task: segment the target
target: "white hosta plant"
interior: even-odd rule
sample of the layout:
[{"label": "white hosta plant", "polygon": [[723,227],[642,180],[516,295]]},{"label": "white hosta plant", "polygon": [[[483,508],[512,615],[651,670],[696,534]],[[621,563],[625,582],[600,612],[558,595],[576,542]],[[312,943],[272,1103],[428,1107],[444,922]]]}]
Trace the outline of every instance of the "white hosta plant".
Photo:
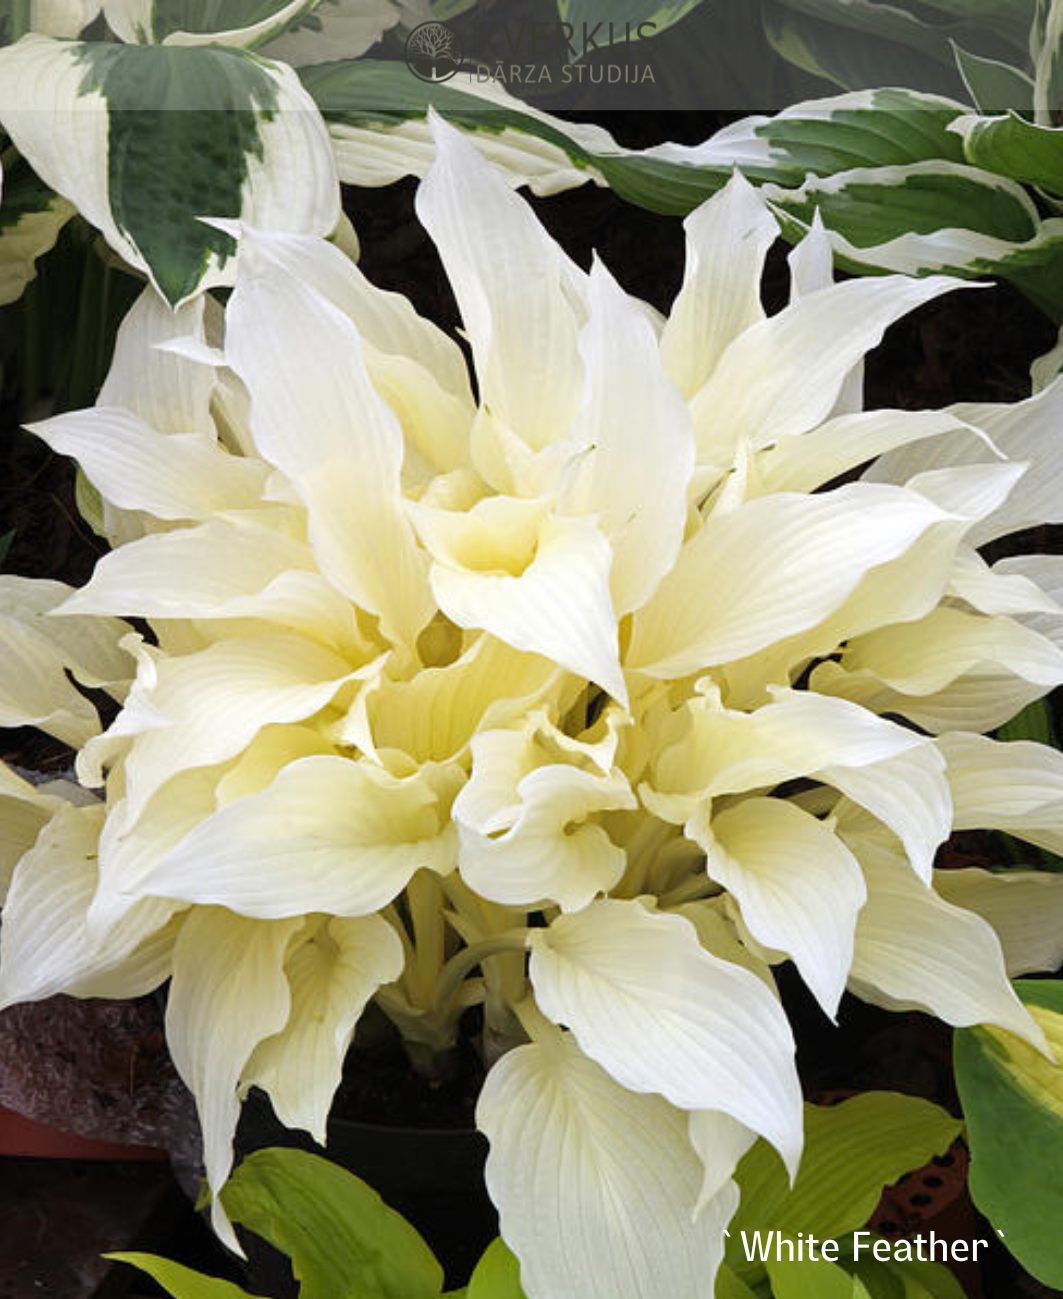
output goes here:
[{"label": "white hosta plant", "polygon": [[[417,199],[459,302],[476,382],[458,344],[318,238],[242,230],[236,287],[224,312],[202,296],[172,314],[147,290],[126,321],[99,405],[35,427],[54,451],[75,457],[102,497],[112,548],[84,589],[66,594],[11,580],[0,685],[4,724],[34,723],[80,746],[78,776],[106,799],[82,808],[8,781],[0,795],[18,814],[0,957],[0,1004],[69,993],[131,996],[171,979],[166,1024],[175,1063],[197,1097],[211,1187],[227,1180],[241,1096],[262,1086],[283,1121],[320,1136],[360,1012],[374,998],[422,1059],[453,1045],[466,1008],[482,1005],[487,1074],[476,1117],[491,1144],[486,1177],[530,1299],[711,1299],[740,1156],[759,1135],[795,1170],[802,1151],[802,1113],[792,1038],[770,967],[790,958],[829,1016],[846,988],[887,1007],[920,1007],[958,1026],[989,1022],[1043,1046],[1007,975],[1061,959],[1059,879],[967,871],[935,888],[934,853],[954,827],[996,826],[1052,848],[1063,843],[1063,758],[1038,744],[1000,744],[981,735],[1063,681],[1059,559],[1031,555],[988,566],[976,547],[1039,518],[1060,481],[1062,382],[1017,405],[861,412],[858,367],[892,321],[955,283],[892,277],[832,284],[829,249],[818,228],[792,254],[793,301],[766,318],[758,288],[776,220],[740,176],[687,220],[688,272],[668,320],[627,294],[603,265],[577,267],[464,136],[436,122],[438,155]],[[63,664],[80,683],[110,688],[123,705],[108,729],[94,735]]]}]

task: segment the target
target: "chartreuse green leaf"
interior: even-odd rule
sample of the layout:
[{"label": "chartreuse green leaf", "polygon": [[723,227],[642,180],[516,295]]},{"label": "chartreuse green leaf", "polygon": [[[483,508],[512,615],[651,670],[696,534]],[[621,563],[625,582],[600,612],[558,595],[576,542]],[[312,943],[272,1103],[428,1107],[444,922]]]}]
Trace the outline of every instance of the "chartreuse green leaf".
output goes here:
[{"label": "chartreuse green leaf", "polygon": [[775,1299],[868,1299],[868,1292],[860,1280],[850,1275],[837,1264],[821,1260],[784,1261],[779,1264],[773,1260],[766,1265]]},{"label": "chartreuse green leaf", "polygon": [[0,73],[5,89],[3,124],[38,176],[79,210],[126,261],[146,272],[172,306],[209,286],[232,282],[234,242],[229,235],[203,223],[201,217],[241,218],[262,227],[328,235],[339,218],[338,186],[327,130],[292,70],[239,49],[216,45],[192,47],[69,42],[31,35],[0,53]]},{"label": "chartreuse green leaf", "polygon": [[[971,1160],[969,1184],[975,1203],[1000,1233],[1004,1243],[1032,1275],[1051,1288],[1063,1287],[1063,1235],[1058,1231],[1063,1212],[1063,1065],[1051,1062],[1027,1044],[1001,1030],[981,1027],[957,1031],[954,1052],[957,1083],[967,1123]],[[1063,982],[1024,980],[1014,983],[1018,994],[1043,1030],[1057,1059],[1063,1059]]]},{"label": "chartreuse green leaf", "polygon": [[742,1231],[750,1242],[752,1232],[776,1231],[787,1237],[809,1232],[819,1239],[835,1239],[863,1226],[871,1216],[884,1187],[950,1147],[962,1125],[940,1108],[925,1099],[888,1092],[869,1092],[828,1107],[805,1105],[805,1149],[798,1175],[791,1190],[781,1163],[767,1144],[760,1140],[740,1163],[736,1175],[742,1194],[740,1206],[730,1225],[726,1261],[746,1281],[762,1266],[746,1259]]},{"label": "chartreuse green leaf", "polygon": [[122,1252],[105,1255],[109,1259],[130,1264],[149,1275],[175,1299],[261,1299],[231,1282],[207,1276],[177,1263],[151,1254],[135,1252]]},{"label": "chartreuse green leaf", "polygon": [[953,125],[953,129],[962,136],[968,161],[989,171],[1063,195],[1063,128],[1034,125],[1013,111],[1004,116],[986,118],[972,115],[960,118]]},{"label": "chartreuse green leaf", "polygon": [[757,1299],[755,1292],[725,1263],[721,1263],[717,1273],[715,1285],[715,1299]]},{"label": "chartreuse green leaf", "polygon": [[442,1293],[443,1271],[419,1233],[359,1178],[325,1159],[303,1151],[273,1148],[254,1152],[242,1162],[220,1195],[228,1217],[266,1239],[290,1258],[295,1277],[302,1282],[300,1299],[433,1299]]},{"label": "chartreuse green leaf", "polygon": [[519,1262],[502,1240],[498,1238],[488,1246],[476,1267],[467,1288],[467,1299],[526,1299],[521,1287]]}]

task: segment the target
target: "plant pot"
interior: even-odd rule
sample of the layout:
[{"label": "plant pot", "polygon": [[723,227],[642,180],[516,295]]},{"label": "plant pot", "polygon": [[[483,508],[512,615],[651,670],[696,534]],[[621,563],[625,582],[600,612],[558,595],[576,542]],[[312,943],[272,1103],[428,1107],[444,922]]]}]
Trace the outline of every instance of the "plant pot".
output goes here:
[{"label": "plant pot", "polygon": [[82,1137],[36,1121],[0,1105],[0,1156],[103,1161],[164,1161],[168,1159],[167,1153],[153,1147],[95,1140]]},{"label": "plant pot", "polygon": [[[445,1269],[448,1288],[464,1285],[486,1245],[498,1234],[497,1215],[483,1184],[487,1140],[475,1129],[390,1126],[340,1118],[329,1121],[327,1148],[322,1149],[305,1134],[284,1128],[276,1119],[266,1097],[253,1091],[244,1107],[237,1142],[238,1154],[274,1145],[302,1148],[324,1156],[358,1176],[379,1193],[386,1203],[407,1218],[423,1236]],[[285,1299],[296,1294],[288,1260],[256,1237],[241,1236],[249,1259],[248,1288],[255,1293]]]}]

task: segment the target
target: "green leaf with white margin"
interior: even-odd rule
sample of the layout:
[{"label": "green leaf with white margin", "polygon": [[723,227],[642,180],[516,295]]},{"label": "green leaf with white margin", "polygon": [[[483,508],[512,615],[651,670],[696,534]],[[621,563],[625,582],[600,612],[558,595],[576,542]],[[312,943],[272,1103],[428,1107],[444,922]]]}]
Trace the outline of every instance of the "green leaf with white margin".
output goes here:
[{"label": "green leaf with white margin", "polygon": [[636,1093],[660,1093],[681,1110],[721,1110],[772,1141],[792,1170],[797,1168],[801,1145],[799,1093],[792,1060],[793,1041],[788,1022],[777,1001],[751,972],[716,957],[701,946],[693,925],[683,916],[648,911],[637,901],[602,899],[530,933],[530,977],[539,1008],[551,1019],[572,1029],[583,1051],[605,1068],[622,1086]]},{"label": "green leaf with white margin", "polygon": [[257,1233],[290,1258],[302,1299],[432,1299],[443,1291],[443,1270],[418,1232],[358,1177],[320,1156],[293,1149],[275,1148],[255,1151],[240,1164],[220,1195],[225,1211],[233,1221]]},{"label": "green leaf with white margin", "polygon": [[527,1299],[520,1283],[520,1262],[501,1238],[497,1238],[487,1248],[478,1263],[469,1282],[466,1299]]},{"label": "green leaf with white margin", "polygon": [[175,1299],[261,1299],[229,1281],[204,1275],[171,1260],[140,1252],[121,1252],[104,1255],[108,1260],[126,1263],[137,1268],[151,1277]]},{"label": "green leaf with white margin", "polygon": [[1046,9],[1039,51],[1036,56],[1034,99],[1035,120],[1044,125],[1055,125],[1059,123],[1061,108],[1063,104],[1063,0],[1049,0]]},{"label": "green leaf with white margin", "polygon": [[1033,104],[1034,84],[1029,76],[1018,68],[991,58],[986,58],[970,53],[954,43],[953,47],[961,75],[977,108],[984,114],[1001,113],[1010,110],[1029,111]]},{"label": "green leaf with white margin", "polygon": [[63,42],[33,35],[0,52],[0,71],[5,83],[4,125],[37,174],[99,228],[117,253],[145,273],[172,306],[211,286],[233,283],[235,244],[229,234],[201,223],[200,217],[243,218],[264,229],[281,228],[324,235],[334,228],[340,215],[337,179],[325,126],[291,70],[240,50],[218,46],[195,48]]},{"label": "green leaf with white margin", "polygon": [[694,1221],[693,1212],[701,1180],[701,1164],[687,1138],[686,1116],[660,1096],[629,1091],[580,1051],[573,1036],[542,1023],[533,1042],[506,1053],[489,1071],[477,1105],[477,1125],[491,1142],[485,1173],[489,1195],[499,1209],[502,1235],[519,1259],[523,1283],[530,1295],[574,1295],[588,1299],[713,1299],[713,1277],[723,1251],[723,1231],[738,1202],[733,1182],[723,1189]]},{"label": "green leaf with white margin", "polygon": [[773,1230],[795,1237],[799,1231],[832,1240],[863,1226],[875,1208],[884,1187],[948,1149],[962,1128],[960,1123],[928,1100],[889,1092],[867,1092],[827,1108],[805,1104],[805,1149],[798,1174],[791,1189],[779,1160],[766,1144],[760,1141],[741,1162],[736,1175],[742,1194],[741,1205],[731,1223],[726,1262],[746,1279],[763,1271],[763,1264],[748,1261],[740,1233]]},{"label": "green leaf with white margin", "polygon": [[[991,1027],[958,1032],[954,1046],[956,1080],[966,1120],[971,1156],[969,1184],[975,1203],[1000,1233],[1004,1243],[1028,1271],[1047,1286],[1063,1287],[1063,1240],[1057,1227],[1063,1212],[1063,1187],[1058,1174],[1063,1155],[1063,1066],[1050,1061],[1014,1036]],[[1053,981],[1020,981],[1014,986],[1032,1015],[1043,1029],[1057,1060],[1063,1055],[1063,984]]]},{"label": "green leaf with white margin", "polygon": [[949,128],[962,137],[968,161],[992,173],[1046,189],[1057,195],[1063,195],[1063,127],[1036,126],[1013,111],[1006,115],[997,117],[962,116],[954,121]]},{"label": "green leaf with white margin", "polygon": [[280,35],[316,6],[318,0],[104,0],[103,7],[109,26],[124,42],[163,43],[174,45],[217,44],[254,48]]},{"label": "green leaf with white margin", "polygon": [[3,198],[0,207],[0,306],[16,301],[36,274],[36,260],[53,247],[61,229],[74,214],[74,207],[43,184],[34,174],[24,159],[18,158],[3,173]]},{"label": "green leaf with white margin", "polygon": [[[608,21],[621,39],[620,33],[629,33],[626,38],[632,41],[658,35],[674,25],[698,7],[702,0],[619,0],[608,7]],[[558,11],[561,21],[573,25],[577,40],[584,31],[592,32],[602,19],[603,10],[587,0],[558,0]],[[643,35],[638,30],[644,23],[653,27]],[[574,59],[570,54],[570,62],[577,62],[583,50]]]}]

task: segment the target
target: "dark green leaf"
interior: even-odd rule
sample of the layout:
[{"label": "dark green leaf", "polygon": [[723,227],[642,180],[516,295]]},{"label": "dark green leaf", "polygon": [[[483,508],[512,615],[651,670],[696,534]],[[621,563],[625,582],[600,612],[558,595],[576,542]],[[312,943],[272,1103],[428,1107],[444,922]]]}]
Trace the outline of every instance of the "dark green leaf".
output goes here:
[{"label": "dark green leaf", "polygon": [[15,530],[11,530],[0,536],[0,568],[5,562],[16,534]]}]

